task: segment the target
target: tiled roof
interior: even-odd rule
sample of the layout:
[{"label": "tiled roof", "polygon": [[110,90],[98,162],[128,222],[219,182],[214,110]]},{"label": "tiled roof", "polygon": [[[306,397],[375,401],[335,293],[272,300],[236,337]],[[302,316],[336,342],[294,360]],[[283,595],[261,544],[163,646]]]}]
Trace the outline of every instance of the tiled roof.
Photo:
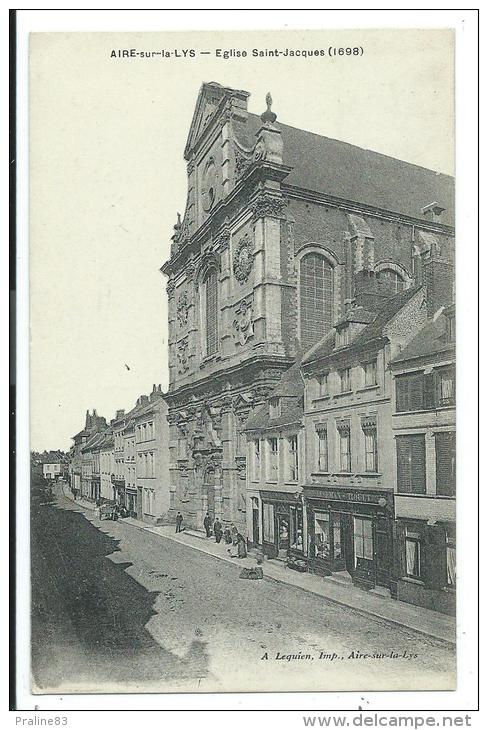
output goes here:
[{"label": "tiled roof", "polygon": [[376,317],[376,313],[370,311],[361,306],[356,307],[352,307],[347,313],[335,326],[336,328],[341,325],[349,322],[358,323],[368,324],[372,322]]},{"label": "tiled roof", "polygon": [[81,450],[82,452],[86,452],[99,447],[101,442],[103,439],[103,433],[94,433],[88,440],[84,445]]},{"label": "tiled roof", "polygon": [[281,414],[278,418],[271,419],[269,415],[269,403],[266,403],[253,411],[245,424],[244,430],[248,431],[268,429],[278,429],[282,427],[300,422],[303,416],[303,406],[298,398],[283,398],[281,409]]},{"label": "tiled roof", "polygon": [[447,340],[447,319],[444,314],[440,314],[434,319],[429,320],[414,338],[410,341],[399,355],[392,359],[391,364],[393,366],[404,363],[409,360],[438,354],[442,352],[451,351],[454,357],[455,345],[453,342]]},{"label": "tiled roof", "polygon": [[[336,197],[420,219],[423,219],[422,208],[435,201],[445,209],[442,221],[449,225],[454,225],[454,179],[450,176],[347,143],[283,124],[278,119],[276,126],[281,130],[283,142],[283,164],[293,168],[283,183],[300,188],[324,193]],[[262,124],[260,116],[249,113],[245,143],[248,147],[255,144],[255,134]]]},{"label": "tiled roof", "polygon": [[87,435],[88,432],[84,429],[82,429],[82,430],[73,436],[72,438],[75,439],[82,436]]},{"label": "tiled roof", "polygon": [[300,362],[298,361],[293,365],[284,373],[272,392],[271,392],[270,397],[291,396],[302,396],[304,392],[304,384],[300,369]]},{"label": "tiled roof", "polygon": [[361,331],[349,346],[334,350],[335,335],[335,331],[331,330],[326,336],[309,350],[302,359],[302,364],[306,364],[321,359],[332,358],[340,354],[356,352],[368,344],[384,336],[383,332],[386,325],[403,307],[413,296],[421,290],[422,286],[418,285],[402,291],[385,302],[380,308],[374,320]]},{"label": "tiled roof", "polygon": [[[304,384],[300,370],[300,364],[298,361],[286,371],[270,395],[267,402],[263,405],[258,407],[252,411],[245,425],[244,430],[276,429],[291,424],[299,422],[303,415],[303,402]],[[270,418],[270,413],[269,398],[280,397],[280,415],[275,418]]]}]

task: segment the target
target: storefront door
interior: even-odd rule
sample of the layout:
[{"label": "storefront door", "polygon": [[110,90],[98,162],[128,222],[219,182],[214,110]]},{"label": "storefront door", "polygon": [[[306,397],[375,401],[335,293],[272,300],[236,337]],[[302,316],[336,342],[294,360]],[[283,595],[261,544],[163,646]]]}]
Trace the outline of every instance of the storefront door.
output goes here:
[{"label": "storefront door", "polygon": [[259,504],[257,498],[252,498],[252,535],[253,545],[256,546],[259,544]]},{"label": "storefront door", "polygon": [[355,568],[354,542],[353,533],[353,519],[351,514],[341,513],[341,532],[344,556],[345,569],[349,572],[351,576],[354,574]]},{"label": "storefront door", "polygon": [[390,587],[391,566],[391,551],[388,530],[388,521],[384,518],[378,518],[376,523],[375,546],[376,568],[376,583],[386,587]]},{"label": "storefront door", "polygon": [[339,512],[330,512],[330,535],[332,550],[332,556],[331,569],[334,571],[343,571],[346,567],[346,562],[345,558],[346,552],[346,547],[345,543],[346,539],[346,532],[343,525],[343,521]]},{"label": "storefront door", "polygon": [[277,515],[277,527],[276,531],[278,542],[278,557],[283,559],[288,556],[290,544],[290,520],[289,515]]}]

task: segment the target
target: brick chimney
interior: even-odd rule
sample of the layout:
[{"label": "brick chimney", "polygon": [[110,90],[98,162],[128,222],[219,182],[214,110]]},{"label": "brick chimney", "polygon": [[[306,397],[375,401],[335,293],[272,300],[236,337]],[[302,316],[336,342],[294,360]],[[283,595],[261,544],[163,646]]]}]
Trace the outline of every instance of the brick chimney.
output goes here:
[{"label": "brick chimney", "polygon": [[441,222],[442,213],[446,210],[436,202],[433,202],[423,208],[422,209],[422,213],[425,219],[437,223]]},{"label": "brick chimney", "polygon": [[440,307],[450,305],[453,301],[454,277],[454,264],[442,258],[429,257],[422,261],[422,281],[427,290],[427,308],[428,316],[431,317],[438,311]]}]

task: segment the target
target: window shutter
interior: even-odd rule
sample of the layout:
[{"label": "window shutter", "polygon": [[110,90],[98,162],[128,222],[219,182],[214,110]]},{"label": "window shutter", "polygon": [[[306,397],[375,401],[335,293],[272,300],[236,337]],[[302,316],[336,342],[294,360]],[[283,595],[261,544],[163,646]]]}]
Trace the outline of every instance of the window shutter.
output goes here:
[{"label": "window shutter", "polygon": [[414,435],[410,436],[399,436],[396,441],[397,445],[397,491],[400,493],[411,493],[422,494],[426,492],[425,465],[425,439],[424,435]]},{"label": "window shutter", "polygon": [[410,468],[409,451],[407,437],[398,436],[396,441],[397,449],[397,491],[400,493],[408,493],[411,491]]},{"label": "window shutter", "polygon": [[414,435],[409,437],[410,441],[411,457],[412,485],[411,493],[421,494],[425,494],[426,490],[426,476],[425,453],[425,439],[424,435]]},{"label": "window shutter", "polygon": [[408,379],[404,377],[396,377],[396,411],[401,412],[406,411],[408,407]]},{"label": "window shutter", "polygon": [[436,494],[444,496],[455,496],[455,432],[448,432],[446,433],[437,433],[435,436],[436,462]]},{"label": "window shutter", "polygon": [[424,377],[422,373],[416,373],[410,376],[410,406],[408,410],[422,410],[424,407]]},{"label": "window shutter", "polygon": [[425,399],[424,406],[426,409],[435,407],[435,375],[433,372],[424,375],[424,389]]}]

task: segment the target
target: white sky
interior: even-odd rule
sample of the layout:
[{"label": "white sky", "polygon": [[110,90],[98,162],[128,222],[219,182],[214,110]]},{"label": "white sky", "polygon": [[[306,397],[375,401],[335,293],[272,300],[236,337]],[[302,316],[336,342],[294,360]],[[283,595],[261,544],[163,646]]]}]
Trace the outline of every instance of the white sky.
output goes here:
[{"label": "white sky", "polygon": [[[262,113],[266,91],[271,91],[279,121],[342,140],[447,173],[453,174],[453,34],[449,31],[332,31],[193,34],[37,34],[31,37],[30,115],[31,197],[30,239],[31,327],[31,449],[69,448],[71,436],[82,427],[87,407],[110,419],[117,408],[130,408],[139,394],[150,391],[153,383],[167,384],[166,363],[167,317],[164,281],[159,269],[167,257],[176,211],[184,212],[186,193],[186,167],[182,154],[201,81],[214,81],[250,91],[249,111]],[[363,57],[223,60],[212,55],[189,59],[112,59],[112,48],[213,50],[217,48],[326,48],[330,46],[362,45]]]}]

